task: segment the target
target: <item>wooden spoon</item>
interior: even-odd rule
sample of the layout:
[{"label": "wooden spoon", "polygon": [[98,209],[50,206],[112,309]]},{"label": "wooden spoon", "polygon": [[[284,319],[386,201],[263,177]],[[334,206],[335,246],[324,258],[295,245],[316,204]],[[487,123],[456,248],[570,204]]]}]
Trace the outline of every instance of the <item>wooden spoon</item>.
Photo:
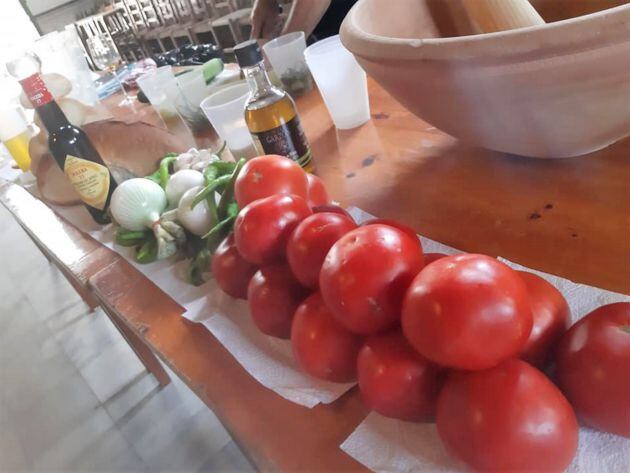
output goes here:
[{"label": "wooden spoon", "polygon": [[465,8],[468,14],[477,25],[483,33],[487,33],[539,25],[545,24],[545,22],[528,0],[462,0]]}]

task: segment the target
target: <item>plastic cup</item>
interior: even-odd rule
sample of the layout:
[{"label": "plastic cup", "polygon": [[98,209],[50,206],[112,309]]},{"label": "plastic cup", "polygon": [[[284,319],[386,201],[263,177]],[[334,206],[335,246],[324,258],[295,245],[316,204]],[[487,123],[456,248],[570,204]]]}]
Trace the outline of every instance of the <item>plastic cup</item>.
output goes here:
[{"label": "plastic cup", "polygon": [[304,52],[306,48],[306,44],[304,32],[299,31],[281,36],[266,43],[263,47],[263,49],[275,72],[279,77],[282,82],[285,89],[290,93],[297,95],[304,93],[312,89],[312,81],[310,73],[304,57]]},{"label": "plastic cup", "polygon": [[25,172],[29,170],[31,162],[29,151],[30,132],[29,125],[21,108],[17,103],[0,103],[0,140],[5,146],[21,170]]},{"label": "plastic cup", "polygon": [[334,123],[338,129],[351,129],[361,125],[370,119],[370,113],[366,74],[359,65],[354,57],[341,43],[340,38],[336,35],[313,44],[305,49],[304,56]]},{"label": "plastic cup", "polygon": [[156,110],[162,115],[166,112],[176,115],[177,111],[175,105],[175,100],[178,94],[178,89],[177,82],[170,65],[161,67],[155,70],[143,75],[136,80],[139,87],[144,93]]},{"label": "plastic cup", "polygon": [[243,82],[225,87],[213,93],[201,102],[201,108],[221,139],[225,141],[236,160],[242,157],[251,158],[258,154],[244,118],[245,105],[249,96],[249,86]]}]

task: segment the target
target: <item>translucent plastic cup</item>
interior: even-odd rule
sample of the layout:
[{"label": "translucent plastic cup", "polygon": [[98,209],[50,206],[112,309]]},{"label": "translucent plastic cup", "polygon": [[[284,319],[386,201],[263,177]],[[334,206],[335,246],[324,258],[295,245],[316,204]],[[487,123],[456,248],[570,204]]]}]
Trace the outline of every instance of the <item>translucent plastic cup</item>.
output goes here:
[{"label": "translucent plastic cup", "polygon": [[236,160],[242,157],[251,158],[258,154],[244,118],[245,105],[249,95],[249,86],[245,83],[238,83],[223,88],[213,93],[201,102],[201,108],[221,139],[225,141]]},{"label": "translucent plastic cup", "polygon": [[0,140],[5,146],[21,170],[25,172],[30,169],[31,160],[29,152],[30,131],[28,122],[21,108],[17,103],[9,102],[2,102],[0,105]]},{"label": "translucent plastic cup", "polygon": [[307,63],[335,125],[339,129],[351,129],[361,125],[370,119],[370,113],[366,74],[361,68],[352,54],[342,45],[338,35],[317,42],[305,49],[304,55]]},{"label": "translucent plastic cup", "polygon": [[176,79],[175,80],[171,65],[161,67],[153,71],[143,75],[137,79],[137,84],[157,111],[162,115],[170,113],[176,115],[177,111],[175,105],[175,100],[179,92]]},{"label": "translucent plastic cup", "polygon": [[290,93],[294,95],[299,95],[312,89],[312,79],[307,65],[304,58],[304,52],[306,48],[305,33],[300,31],[284,35],[268,42],[262,47],[275,72],[282,82],[285,89]]}]

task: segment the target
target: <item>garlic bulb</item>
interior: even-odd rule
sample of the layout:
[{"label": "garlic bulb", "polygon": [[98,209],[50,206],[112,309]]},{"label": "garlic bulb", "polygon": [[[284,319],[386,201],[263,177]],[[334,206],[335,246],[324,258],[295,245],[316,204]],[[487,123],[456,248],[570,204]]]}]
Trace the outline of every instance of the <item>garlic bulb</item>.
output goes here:
[{"label": "garlic bulb", "polygon": [[190,208],[195,197],[203,188],[203,186],[197,186],[186,191],[180,200],[177,210],[177,218],[181,225],[195,235],[202,236],[212,229],[216,223],[205,200],[202,201],[193,208]]},{"label": "garlic bulb", "polygon": [[155,222],[159,221],[161,213],[165,210],[167,203],[166,195],[163,189],[156,183],[148,179],[142,178],[134,178],[123,182],[116,189],[112,195],[110,208],[113,217],[123,228],[134,231],[144,230],[146,228],[151,228]]},{"label": "garlic bulb", "polygon": [[177,207],[182,196],[185,192],[191,188],[204,185],[204,178],[201,172],[190,169],[182,169],[173,174],[168,181],[165,190],[170,209],[171,208]]}]

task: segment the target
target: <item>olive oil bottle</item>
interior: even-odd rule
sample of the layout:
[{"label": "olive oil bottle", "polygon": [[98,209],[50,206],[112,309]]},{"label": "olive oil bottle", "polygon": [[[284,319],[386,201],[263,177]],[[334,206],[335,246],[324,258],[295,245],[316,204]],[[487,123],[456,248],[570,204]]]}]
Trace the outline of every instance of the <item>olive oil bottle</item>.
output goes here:
[{"label": "olive oil bottle", "polygon": [[238,44],[234,49],[237,60],[244,73],[245,77],[250,88],[250,96],[245,106],[244,117],[257,148],[261,154],[276,154],[285,156],[295,161],[307,171],[313,171],[311,150],[301,124],[294,101],[284,90],[273,85],[270,81],[264,66],[263,58],[260,48],[254,39]]}]

